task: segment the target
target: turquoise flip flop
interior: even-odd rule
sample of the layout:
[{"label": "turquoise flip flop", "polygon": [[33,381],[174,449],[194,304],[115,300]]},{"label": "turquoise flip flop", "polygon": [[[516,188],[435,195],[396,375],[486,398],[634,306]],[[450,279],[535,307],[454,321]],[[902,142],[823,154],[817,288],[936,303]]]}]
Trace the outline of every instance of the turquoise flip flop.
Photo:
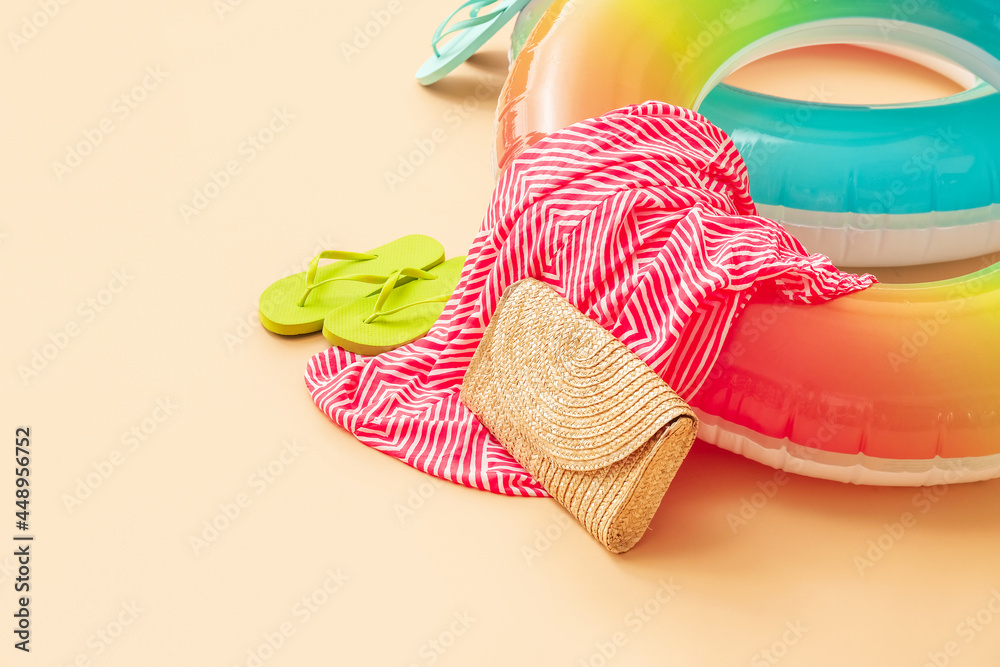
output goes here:
[{"label": "turquoise flip flop", "polygon": [[[323,324],[323,334],[331,344],[362,355],[373,356],[396,348],[423,337],[439,318],[460,279],[465,257],[458,257],[446,261],[427,271],[411,268],[403,269],[386,281],[379,293],[353,302],[329,313]],[[407,284],[400,284],[399,279],[412,279]]]},{"label": "turquoise flip flop", "polygon": [[[433,55],[418,69],[415,76],[421,84],[428,85],[436,82],[470,57],[504,25],[512,19],[528,4],[529,0],[474,0],[468,0],[444,20],[435,31],[432,40]],[[470,9],[469,14],[470,18],[458,21],[448,29],[448,25],[452,19],[466,8]],[[453,33],[461,33],[443,45],[438,47],[442,38]],[[498,4],[494,10],[481,14],[481,10],[492,4]]]},{"label": "turquoise flip flop", "polygon": [[[262,294],[259,301],[259,318],[264,328],[282,335],[296,335],[320,331],[327,315],[332,311],[371,294],[391,276],[404,267],[416,267],[428,269],[442,262],[444,258],[444,248],[435,239],[422,235],[409,235],[364,253],[347,252],[334,250],[324,251],[313,258],[306,271],[283,278],[270,285]],[[342,260],[319,267],[319,262],[325,259]]]}]

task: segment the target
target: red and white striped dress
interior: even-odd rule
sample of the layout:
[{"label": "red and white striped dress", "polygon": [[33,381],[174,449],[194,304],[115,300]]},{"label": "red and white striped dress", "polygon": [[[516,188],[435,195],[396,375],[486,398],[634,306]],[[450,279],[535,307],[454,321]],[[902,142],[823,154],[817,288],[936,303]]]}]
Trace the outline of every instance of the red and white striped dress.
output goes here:
[{"label": "red and white striped dress", "polygon": [[816,303],[868,287],[875,279],[840,272],[822,255],[811,255],[777,223],[756,216],[742,160],[729,138],[699,113],[662,103],[649,101],[572,125],[539,141],[511,164],[497,184],[481,229],[470,250],[458,288],[430,333],[419,341],[371,359],[333,348],[314,356],[306,367],[305,382],[318,407],[362,442],[430,474],[465,485],[502,494],[540,496],[547,494],[459,400],[459,389],[470,360],[506,286],[529,276],[543,281],[626,344],[684,398],[690,400],[706,378],[736,317],[765,280],[793,302]]}]

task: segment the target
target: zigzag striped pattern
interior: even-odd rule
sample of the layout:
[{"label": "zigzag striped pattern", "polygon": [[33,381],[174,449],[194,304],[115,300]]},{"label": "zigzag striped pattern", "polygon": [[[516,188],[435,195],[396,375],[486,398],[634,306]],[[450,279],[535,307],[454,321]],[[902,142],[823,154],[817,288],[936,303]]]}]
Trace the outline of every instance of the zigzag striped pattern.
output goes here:
[{"label": "zigzag striped pattern", "polygon": [[699,113],[658,102],[649,102],[613,111],[553,133],[524,152],[501,176],[465,265],[460,283],[439,320],[424,339],[374,358],[363,358],[335,347],[312,357],[304,378],[317,407],[361,441],[426,473],[474,488],[510,495],[545,496],[545,492],[459,400],[461,380],[506,286],[530,276],[547,283],[581,311],[620,339],[686,400],[693,398],[706,378],[735,319],[762,284],[777,290],[793,303],[816,303],[868,287],[875,279],[840,272],[822,255],[811,255],[777,223],[756,216],[742,160],[729,138]]}]

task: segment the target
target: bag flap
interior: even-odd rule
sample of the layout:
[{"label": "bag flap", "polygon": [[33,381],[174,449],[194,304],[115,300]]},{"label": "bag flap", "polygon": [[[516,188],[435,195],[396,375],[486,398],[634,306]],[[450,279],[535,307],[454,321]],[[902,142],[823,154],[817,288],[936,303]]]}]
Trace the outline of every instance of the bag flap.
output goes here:
[{"label": "bag flap", "polygon": [[522,439],[559,466],[572,471],[593,471],[617,463],[650,440],[660,429],[680,418],[695,418],[689,407],[657,375],[617,339],[539,281],[528,279],[507,288],[470,366],[466,382],[478,388],[490,383],[488,411],[503,410],[506,421],[514,426]]}]

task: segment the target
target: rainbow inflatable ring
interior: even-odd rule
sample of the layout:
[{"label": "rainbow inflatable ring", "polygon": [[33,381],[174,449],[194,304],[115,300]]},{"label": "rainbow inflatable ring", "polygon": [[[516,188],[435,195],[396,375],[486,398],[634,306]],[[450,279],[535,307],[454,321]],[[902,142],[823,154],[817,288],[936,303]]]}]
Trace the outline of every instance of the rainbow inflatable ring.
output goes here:
[{"label": "rainbow inflatable ring", "polygon": [[[767,159],[767,169],[751,175],[751,186],[764,214],[806,229],[806,247],[832,255],[838,263],[897,265],[975,256],[998,249],[1000,135],[994,126],[1000,115],[1000,39],[996,8],[987,0],[951,0],[947,3],[906,0],[538,0],[527,7],[514,37],[515,58],[497,108],[496,164],[502,170],[521,151],[551,131],[619,107],[653,98],[696,109],[723,78],[749,60],[792,47],[818,43],[870,41],[932,51],[968,69],[985,83],[961,95],[918,105],[879,108],[832,106],[813,112],[806,127]],[[976,481],[1000,475],[1000,266],[994,263],[957,278],[920,284],[883,284],[817,307],[753,300],[730,335],[716,370],[692,402],[702,420],[701,438],[771,466],[806,475],[858,484],[915,485]],[[746,159],[754,146],[737,141],[736,125],[768,128],[796,103],[724,88],[717,102],[718,119],[728,113],[734,124],[727,129]],[[903,157],[922,154],[934,126],[959,130],[938,152],[931,169],[908,175]],[[897,195],[869,224],[859,224],[858,202],[884,191]],[[692,44],[699,45],[697,57],[688,55]]]},{"label": "rainbow inflatable ring", "polygon": [[[629,0],[616,4],[611,24],[586,37],[588,46],[604,65],[597,73],[603,76],[621,60],[609,96],[659,90],[661,100],[667,87],[677,96],[670,102],[694,106],[732,137],[747,164],[753,196],[761,214],[780,221],[812,250],[824,253],[840,266],[897,266],[948,261],[1000,250],[1000,189],[997,176],[1000,157],[1000,134],[992,129],[1000,110],[1000,98],[983,82],[958,95],[927,103],[870,106],[822,104],[784,100],[715,83],[741,64],[776,51],[805,44],[850,41],[905,55],[967,86],[976,78],[928,53],[937,52],[963,62],[976,63],[996,77],[996,59],[986,47],[995,47],[998,36],[995,13],[986,3],[953,2],[946,8],[925,8],[920,0],[885,2],[768,2],[758,1],[642,3]],[[553,0],[531,0],[519,15],[512,40],[512,55],[518,55]],[[984,33],[983,49],[931,26],[938,24],[965,31],[978,20]],[[597,108],[600,95],[585,89],[585,98],[564,98],[545,110]],[[650,21],[639,36],[627,24],[630,11]],[[581,2],[567,5],[552,21],[565,21]],[[565,30],[594,30],[576,18]],[[656,52],[639,54],[639,45],[660,45]],[[565,61],[557,76],[567,76],[572,65]],[[530,139],[517,130],[505,138]],[[518,144],[500,147],[518,151]]]}]

